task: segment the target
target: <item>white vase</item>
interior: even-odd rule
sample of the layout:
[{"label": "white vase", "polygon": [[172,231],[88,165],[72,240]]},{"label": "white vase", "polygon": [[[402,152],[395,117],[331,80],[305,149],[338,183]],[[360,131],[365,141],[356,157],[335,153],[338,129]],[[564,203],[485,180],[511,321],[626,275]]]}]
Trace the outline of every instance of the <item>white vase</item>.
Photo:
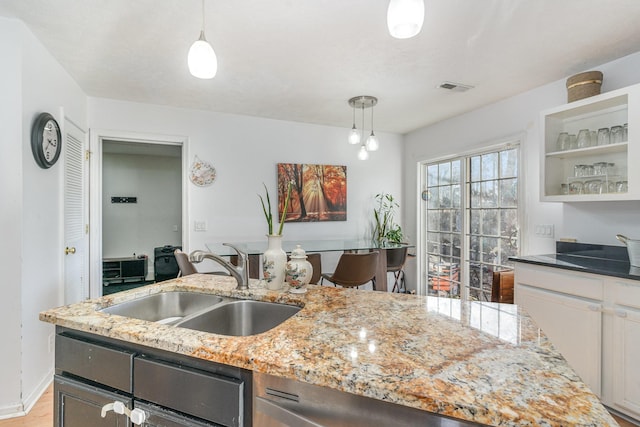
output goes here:
[{"label": "white vase", "polygon": [[268,243],[268,248],[263,255],[263,277],[266,283],[267,288],[271,290],[277,290],[283,287],[285,280],[285,272],[287,260],[287,256],[283,249],[281,243],[282,239],[282,235],[267,235]]},{"label": "white vase", "polygon": [[286,265],[286,281],[291,287],[291,292],[296,293],[301,293],[306,292],[305,286],[310,283],[311,278],[313,274],[313,269],[311,263],[307,259],[305,251],[298,244],[295,249],[291,253],[290,260]]}]

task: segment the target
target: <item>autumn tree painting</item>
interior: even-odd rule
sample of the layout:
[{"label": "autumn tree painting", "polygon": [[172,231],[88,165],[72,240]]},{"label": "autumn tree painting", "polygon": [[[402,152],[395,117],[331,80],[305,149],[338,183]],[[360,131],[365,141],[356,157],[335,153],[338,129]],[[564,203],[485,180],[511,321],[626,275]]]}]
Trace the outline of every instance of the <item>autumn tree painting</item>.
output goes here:
[{"label": "autumn tree painting", "polygon": [[292,188],[288,211],[284,222],[340,221],[346,221],[347,216],[346,179],[346,166],[303,164],[279,163],[277,167],[278,185],[278,212],[282,212],[289,182]]}]

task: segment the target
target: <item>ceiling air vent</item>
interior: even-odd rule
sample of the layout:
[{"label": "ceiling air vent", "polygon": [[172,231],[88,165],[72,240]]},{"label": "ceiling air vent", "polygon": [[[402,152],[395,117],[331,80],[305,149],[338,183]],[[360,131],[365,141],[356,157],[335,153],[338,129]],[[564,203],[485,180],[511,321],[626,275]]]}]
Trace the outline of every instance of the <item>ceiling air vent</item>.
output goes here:
[{"label": "ceiling air vent", "polygon": [[447,81],[445,81],[438,86],[439,88],[449,90],[456,92],[464,92],[468,90],[473,88],[473,86]]}]

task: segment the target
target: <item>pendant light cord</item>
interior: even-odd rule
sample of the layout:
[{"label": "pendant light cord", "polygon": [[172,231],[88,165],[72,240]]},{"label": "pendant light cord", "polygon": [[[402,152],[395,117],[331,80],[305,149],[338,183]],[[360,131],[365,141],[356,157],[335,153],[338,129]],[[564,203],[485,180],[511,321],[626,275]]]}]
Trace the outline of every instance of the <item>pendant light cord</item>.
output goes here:
[{"label": "pendant light cord", "polygon": [[202,0],[202,29],[203,33],[205,29],[205,2],[206,1]]}]

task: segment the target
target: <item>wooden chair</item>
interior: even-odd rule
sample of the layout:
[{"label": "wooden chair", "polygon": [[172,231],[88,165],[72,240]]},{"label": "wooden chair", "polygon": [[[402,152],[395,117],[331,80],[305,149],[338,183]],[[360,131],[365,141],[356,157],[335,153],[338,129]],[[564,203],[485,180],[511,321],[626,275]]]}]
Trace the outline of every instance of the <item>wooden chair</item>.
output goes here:
[{"label": "wooden chair", "polygon": [[335,284],[345,287],[357,287],[371,281],[375,289],[375,276],[378,260],[379,252],[369,252],[367,253],[346,253],[342,254],[336,267],[335,273],[323,273],[321,276],[321,285],[325,279]]},{"label": "wooden chair", "polygon": [[408,253],[408,248],[395,248],[391,249],[386,249],[387,267],[387,273],[392,272],[394,275],[395,280],[392,292],[398,291],[399,292],[406,292],[405,280],[404,265],[406,261]]},{"label": "wooden chair", "polygon": [[510,270],[506,271],[493,272],[492,291],[491,300],[492,302],[507,303],[514,303],[514,271]]}]

